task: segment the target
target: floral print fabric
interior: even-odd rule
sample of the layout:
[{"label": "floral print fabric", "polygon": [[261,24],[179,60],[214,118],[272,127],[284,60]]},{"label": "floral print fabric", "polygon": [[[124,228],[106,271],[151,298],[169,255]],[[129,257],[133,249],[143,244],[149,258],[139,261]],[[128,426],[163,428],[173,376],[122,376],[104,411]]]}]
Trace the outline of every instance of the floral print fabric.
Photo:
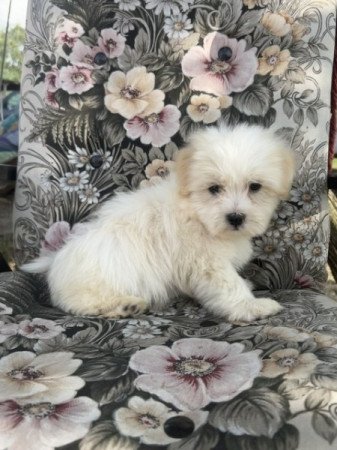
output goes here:
[{"label": "floral print fabric", "polygon": [[90,450],[130,449],[209,450],[329,449],[337,442],[337,304],[320,294],[317,288],[323,278],[327,252],[328,231],[325,195],[331,71],[336,16],[332,2],[321,0],[290,1],[286,0],[107,0],[34,0],[30,1],[22,93],[21,142],[16,200],[15,231],[16,260],[20,264],[41,252],[57,251],[70,233],[80,233],[89,212],[118,190],[139,189],[168,175],[173,166],[173,155],[194,130],[223,121],[231,126],[241,122],[272,127],[296,153],[298,172],[288,201],[281,204],[267,233],[255,240],[255,258],[244,274],[285,307],[277,316],[249,324],[221,321],[187,299],[174,299],[165,312],[116,321],[101,318],[69,316],[49,305],[47,285],[43,279],[18,272],[0,275],[0,449],[51,450],[55,448]]},{"label": "floral print fabric", "polygon": [[333,448],[337,440],[337,304],[318,292],[305,289],[273,291],[272,296],[285,307],[277,316],[249,324],[232,324],[211,315],[187,299],[174,299],[171,307],[163,313],[145,315],[129,320],[110,320],[94,317],[73,317],[49,306],[44,279],[17,272],[0,276],[0,334],[1,338],[0,381],[0,448],[11,450],[24,448],[28,450],[57,448],[95,450],[121,449],[216,450],[221,448],[260,450],[278,448],[306,450]]}]

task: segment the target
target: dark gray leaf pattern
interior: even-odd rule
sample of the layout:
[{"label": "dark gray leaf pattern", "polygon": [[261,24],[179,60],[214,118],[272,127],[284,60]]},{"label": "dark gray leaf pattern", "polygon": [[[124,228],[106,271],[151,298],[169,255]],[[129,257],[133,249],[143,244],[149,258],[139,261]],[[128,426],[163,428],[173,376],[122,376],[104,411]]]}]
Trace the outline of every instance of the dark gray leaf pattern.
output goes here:
[{"label": "dark gray leaf pattern", "polygon": [[286,400],[276,393],[264,388],[259,389],[252,389],[245,394],[241,394],[233,400],[222,405],[216,406],[210,415],[210,423],[214,426],[222,431],[228,431],[235,435],[248,434],[246,435],[257,436],[263,435],[272,438],[289,416],[288,406]]}]

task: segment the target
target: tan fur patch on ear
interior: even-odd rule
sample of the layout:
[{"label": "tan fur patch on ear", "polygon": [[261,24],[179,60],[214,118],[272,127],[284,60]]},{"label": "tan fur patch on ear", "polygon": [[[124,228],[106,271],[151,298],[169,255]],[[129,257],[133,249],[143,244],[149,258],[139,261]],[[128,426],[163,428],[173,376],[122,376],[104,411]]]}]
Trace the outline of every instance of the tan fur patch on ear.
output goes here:
[{"label": "tan fur patch on ear", "polygon": [[192,161],[193,149],[190,147],[184,147],[184,148],[175,153],[174,161],[176,162],[175,167],[179,189],[179,194],[186,197],[190,194],[189,186],[190,170],[190,166]]},{"label": "tan fur patch on ear", "polygon": [[281,200],[287,200],[289,196],[290,191],[295,174],[296,166],[295,161],[295,157],[292,151],[287,149],[281,149],[280,152],[282,173],[283,177],[281,189],[279,193]]}]

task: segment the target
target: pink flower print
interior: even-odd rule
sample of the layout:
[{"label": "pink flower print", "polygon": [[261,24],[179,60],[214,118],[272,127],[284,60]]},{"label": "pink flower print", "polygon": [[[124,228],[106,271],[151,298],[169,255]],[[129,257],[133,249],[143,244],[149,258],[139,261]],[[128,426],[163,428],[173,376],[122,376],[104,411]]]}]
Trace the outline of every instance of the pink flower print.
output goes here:
[{"label": "pink flower print", "polygon": [[101,51],[109,58],[115,58],[119,56],[123,53],[125,46],[125,42],[126,38],[119,34],[111,28],[101,30],[101,36],[98,40],[98,45]]},{"label": "pink flower print", "polygon": [[73,66],[65,66],[60,69],[60,82],[61,88],[70,94],[81,94],[91,89],[95,85],[91,77],[91,70],[87,68],[83,67]]},{"label": "pink flower print", "polygon": [[66,44],[70,47],[73,47],[76,42],[84,33],[83,27],[79,24],[71,20],[65,19],[57,30],[56,40],[60,45]]},{"label": "pink flower print", "polygon": [[[66,241],[71,235],[84,233],[83,232],[87,229],[87,225],[84,223],[76,223],[70,230],[70,224],[64,221],[60,221],[52,224],[46,232],[44,241],[42,242],[41,251],[40,255],[45,255],[58,250],[63,247]],[[83,185],[83,190],[85,187]]]},{"label": "pink flower print", "polygon": [[62,45],[65,44],[66,44],[71,48],[73,47],[75,43],[78,39],[77,37],[70,37],[65,31],[61,31],[63,32],[60,32],[56,39],[57,42]]},{"label": "pink flower print", "polygon": [[160,147],[168,143],[173,135],[178,131],[180,126],[179,121],[181,114],[178,108],[173,105],[167,105],[158,113],[154,113],[144,116],[137,116],[125,122],[124,127],[127,131],[127,136],[134,140],[140,137],[140,141],[144,144],[152,144],[153,146]]},{"label": "pink flower print", "polygon": [[75,65],[88,68],[92,68],[95,66],[94,59],[97,53],[101,52],[101,49],[98,47],[91,47],[85,44],[79,39],[75,44],[71,53],[69,57],[72,64]]},{"label": "pink flower print", "polygon": [[313,278],[312,277],[312,276],[305,274],[300,273],[302,272],[296,272],[294,277],[294,281],[297,286],[302,289],[309,289],[314,287],[315,283]]},{"label": "pink flower print", "polygon": [[163,400],[172,404],[183,411],[200,409],[212,402],[224,402],[233,398],[243,391],[251,387],[255,378],[259,374],[262,364],[256,351],[243,352],[244,346],[239,343],[230,344],[226,342],[219,342],[208,339],[190,338],[176,341],[170,348],[163,346],[152,346],[136,352],[130,359],[130,368],[141,373],[135,381],[136,388],[156,395]]},{"label": "pink flower print", "polygon": [[59,104],[56,99],[55,94],[55,92],[50,91],[46,91],[45,96],[45,102],[49,105],[54,108],[59,108]]},{"label": "pink flower print", "polygon": [[11,400],[0,403],[0,448],[7,448],[7,450],[17,450],[21,449],[30,450],[52,450],[56,447],[62,446],[82,438],[88,431],[92,421],[96,420],[101,415],[96,403],[88,397],[80,397],[61,403],[56,404],[49,402],[30,403],[21,405],[15,401]]},{"label": "pink flower print", "polygon": [[55,92],[60,88],[59,71],[60,70],[54,69],[49,72],[47,72],[45,78],[45,82],[46,90],[50,92]]},{"label": "pink flower print", "polygon": [[45,239],[42,244],[42,249],[45,251],[56,251],[60,249],[64,244],[66,240],[70,234],[70,224],[64,221],[60,221],[52,224],[46,232]]},{"label": "pink flower print", "polygon": [[182,60],[182,70],[185,75],[191,77],[190,87],[192,90],[201,91],[220,96],[228,95],[232,92],[238,92],[242,91],[252,84],[258,67],[258,61],[255,55],[257,48],[246,49],[246,43],[244,40],[230,39],[226,35],[216,32],[212,32],[205,37],[203,47],[199,46],[192,47],[185,55]]},{"label": "pink flower print", "polygon": [[45,99],[46,103],[53,107],[58,107],[59,105],[55,97],[55,92],[60,88],[59,71],[58,69],[54,69],[49,72],[46,73],[45,80]]},{"label": "pink flower print", "polygon": [[68,35],[69,36],[73,38],[77,38],[81,37],[84,33],[84,29],[83,28],[80,24],[75,22],[71,20],[65,19],[63,23],[62,30],[64,30]]}]

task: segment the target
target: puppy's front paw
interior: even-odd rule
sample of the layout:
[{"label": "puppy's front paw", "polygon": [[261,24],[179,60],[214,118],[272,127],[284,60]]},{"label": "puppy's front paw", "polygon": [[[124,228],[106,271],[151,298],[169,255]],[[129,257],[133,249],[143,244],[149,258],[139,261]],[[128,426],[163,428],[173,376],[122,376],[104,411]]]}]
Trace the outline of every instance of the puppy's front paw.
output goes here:
[{"label": "puppy's front paw", "polygon": [[133,317],[144,313],[148,310],[149,306],[149,302],[143,298],[131,296],[126,296],[124,297],[119,297],[111,299],[111,305],[105,308],[101,308],[100,313],[103,317],[116,319],[120,318]]},{"label": "puppy's front paw", "polygon": [[251,322],[260,319],[276,314],[282,310],[283,308],[279,303],[272,299],[268,298],[256,298],[247,303],[245,303],[244,307],[232,312],[229,316],[229,320],[234,322],[237,321]]},{"label": "puppy's front paw", "polygon": [[254,313],[256,314],[256,318],[262,318],[277,314],[279,312],[284,308],[278,303],[278,302],[272,299],[268,298],[256,298],[254,302]]}]

